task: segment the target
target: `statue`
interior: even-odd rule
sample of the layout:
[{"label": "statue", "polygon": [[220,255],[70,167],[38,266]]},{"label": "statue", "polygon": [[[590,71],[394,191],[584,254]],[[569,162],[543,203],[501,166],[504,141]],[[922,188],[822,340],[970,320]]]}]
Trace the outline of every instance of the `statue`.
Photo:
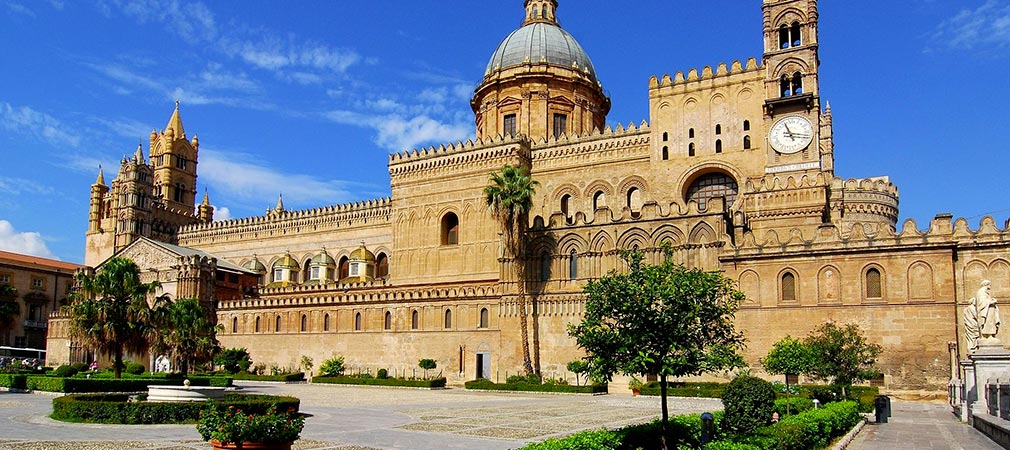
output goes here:
[{"label": "statue", "polygon": [[970,304],[964,309],[965,335],[969,350],[973,352],[978,348],[980,343],[984,344],[999,343],[997,336],[999,330],[1000,322],[997,301],[991,294],[991,284],[989,280],[984,280],[975,297],[970,300]]}]

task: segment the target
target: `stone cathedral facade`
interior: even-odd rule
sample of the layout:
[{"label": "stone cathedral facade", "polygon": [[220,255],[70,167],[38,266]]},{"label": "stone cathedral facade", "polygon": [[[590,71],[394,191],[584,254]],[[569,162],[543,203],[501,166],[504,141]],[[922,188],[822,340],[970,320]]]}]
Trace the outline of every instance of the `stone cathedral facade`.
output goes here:
[{"label": "stone cathedral facade", "polygon": [[[214,305],[224,347],[245,346],[257,362],[295,367],[302,354],[319,361],[341,353],[351,367],[410,371],[420,358],[434,358],[451,383],[518,372],[522,369],[516,284],[502,256],[498,225],[485,206],[482,192],[490,173],[508,164],[525,166],[539,183],[527,237],[528,287],[533,306],[530,324],[535,362],[545,375],[563,374],[566,363],[582,355],[565,327],[581,318],[585,282],[622,268],[619,249],[639,249],[654,263],[664,257],[659,249],[669,243],[676,262],[722,272],[737,281],[748,298],[736,318],[749,343],[744,355],[752,365],[786,334],[801,338],[826,320],[857,324],[884,349],[879,365],[891,390],[935,392],[944,390],[954,361],[966,353],[957,333],[961,310],[983,279],[992,280],[996,298],[1010,298],[1010,236],[987,216],[977,228],[941,213],[921,230],[910,220],[898,227],[898,189],[886,178],[843,178],[835,174],[831,108],[822,97],[819,72],[817,0],[764,0],[761,5],[764,51],[762,56],[648,79],[650,119],[610,129],[604,125],[611,105],[589,57],[576,40],[557,23],[558,0],[524,0],[524,22],[494,52],[471,100],[477,134],[475,140],[393,154],[389,158],[391,197],[295,211],[285,209],[282,201],[262,216],[214,222],[208,199],[195,205],[199,139],[187,138],[177,106],[165,130],[152,133],[146,159],[142,148],[124,162],[110,188],[101,175],[92,188],[86,263],[94,267],[115,253],[140,258],[162,282],[184,284],[182,267],[205,272],[186,275],[201,287],[185,290]],[[69,359],[67,338],[58,326],[50,327],[50,360]]]}]

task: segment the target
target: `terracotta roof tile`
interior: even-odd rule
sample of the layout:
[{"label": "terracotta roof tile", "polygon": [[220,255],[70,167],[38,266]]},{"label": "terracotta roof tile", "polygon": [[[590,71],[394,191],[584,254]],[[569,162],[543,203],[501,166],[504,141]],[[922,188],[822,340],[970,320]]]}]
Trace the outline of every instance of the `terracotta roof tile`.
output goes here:
[{"label": "terracotta roof tile", "polygon": [[31,267],[39,267],[47,269],[55,269],[67,271],[72,271],[86,266],[67,262],[32,256],[3,251],[0,251],[0,262],[4,262]]}]

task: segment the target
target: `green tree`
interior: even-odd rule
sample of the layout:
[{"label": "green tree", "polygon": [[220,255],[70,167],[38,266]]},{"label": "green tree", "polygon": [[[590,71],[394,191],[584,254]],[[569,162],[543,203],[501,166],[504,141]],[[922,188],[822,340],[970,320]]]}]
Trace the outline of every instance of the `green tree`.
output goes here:
[{"label": "green tree", "polygon": [[323,361],[320,367],[320,372],[322,376],[334,377],[342,375],[345,370],[344,357],[341,355]]},{"label": "green tree", "polygon": [[865,380],[871,377],[876,361],[882,350],[881,346],[867,341],[858,325],[852,324],[841,326],[832,321],[823,324],[815,330],[805,339],[804,343],[810,350],[814,362],[810,372],[819,379],[831,379],[834,384],[842,385],[844,397],[846,394],[846,388],[855,382]]},{"label": "green tree", "polygon": [[75,277],[80,289],[72,295],[68,309],[70,321],[69,334],[86,346],[113,357],[114,375],[117,379],[121,377],[124,352],[140,353],[147,350],[151,310],[147,300],[160,286],[159,282],[141,283],[139,268],[129,259],[114,257],[108,260],[94,273],[79,272]]},{"label": "green tree", "polygon": [[220,345],[215,335],[219,328],[196,298],[186,298],[173,301],[166,297],[160,297],[151,312],[152,324],[148,334],[153,352],[167,355],[179,368],[182,375],[187,376],[191,364],[199,364],[212,361],[215,354],[220,351]]},{"label": "green tree", "polygon": [[788,335],[774,344],[773,347],[761,362],[767,372],[771,374],[785,375],[787,401],[786,410],[789,414],[789,398],[791,394],[789,380],[789,375],[809,374],[813,367],[813,362],[810,348],[802,342]]},{"label": "green tree", "polygon": [[737,351],[743,347],[744,338],[734,328],[733,317],[744,295],[735,288],[734,282],[720,273],[686,268],[668,261],[658,265],[644,265],[639,252],[621,252],[631,269],[626,273],[612,272],[598,280],[591,281],[585,288],[587,295],[584,320],[580,323],[570,325],[569,332],[587,353],[594,375],[608,382],[617,371],[627,375],[643,373],[656,374],[660,376],[662,411],[662,446],[666,450],[669,419],[667,401],[668,379],[741,366],[742,360]]},{"label": "green tree", "polygon": [[490,176],[490,184],[484,188],[485,201],[494,216],[498,220],[502,233],[504,258],[511,261],[514,278],[517,283],[517,299],[520,312],[520,328],[524,370],[528,375],[535,373],[530,355],[527,299],[525,293],[526,287],[525,242],[524,237],[528,224],[528,214],[531,209],[537,183],[524,169],[517,166],[506,165],[499,171],[493,172]]},{"label": "green tree", "polygon": [[587,362],[580,360],[574,360],[567,363],[567,370],[575,374],[576,378],[577,385],[581,385],[580,376],[589,372],[590,368]]},{"label": "green tree", "polygon": [[247,371],[252,364],[248,351],[244,348],[229,348],[220,352],[214,359],[214,363],[221,366],[226,371],[233,374],[243,371]]},{"label": "green tree", "polygon": [[424,376],[427,380],[429,370],[434,370],[437,366],[437,362],[433,359],[429,359],[428,358],[419,360],[419,367],[424,370]]}]

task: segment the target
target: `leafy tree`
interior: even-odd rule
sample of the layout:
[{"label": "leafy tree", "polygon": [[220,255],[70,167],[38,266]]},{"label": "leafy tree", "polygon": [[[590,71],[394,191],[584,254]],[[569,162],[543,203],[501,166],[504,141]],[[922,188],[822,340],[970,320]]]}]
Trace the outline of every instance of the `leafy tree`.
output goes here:
[{"label": "leafy tree", "polygon": [[590,370],[589,364],[587,362],[580,360],[575,360],[569,362],[566,367],[568,371],[572,372],[576,375],[576,379],[577,385],[581,385],[580,380],[580,375],[587,374]]},{"label": "leafy tree", "polygon": [[418,364],[420,368],[424,370],[424,376],[427,380],[428,375],[428,371],[436,368],[437,364],[435,359],[421,359]]},{"label": "leafy tree", "polygon": [[167,354],[173,363],[177,364],[183,376],[187,376],[190,364],[199,364],[212,361],[215,354],[220,351],[220,345],[215,334],[220,328],[210,317],[208,313],[195,298],[187,298],[174,301],[166,297],[160,297],[156,302],[151,314],[153,327],[148,331],[152,349],[157,354]]},{"label": "leafy tree", "polygon": [[705,372],[742,366],[742,359],[737,352],[743,345],[743,336],[734,329],[733,317],[744,295],[735,288],[734,282],[720,273],[686,268],[668,261],[658,265],[643,265],[641,252],[622,252],[622,257],[629,263],[630,271],[626,273],[613,272],[587,284],[584,291],[588,294],[583,322],[569,326],[569,332],[586,352],[595,375],[609,382],[615,372],[627,374],[650,373],[660,376],[662,407],[662,447],[666,449],[669,424],[667,400],[668,378],[698,375]]},{"label": "leafy tree", "polygon": [[0,285],[0,330],[7,330],[20,314],[20,307],[16,300],[17,300],[18,291],[15,287],[5,283]]},{"label": "leafy tree", "polygon": [[533,374],[534,370],[531,359],[528,333],[528,310],[525,292],[526,274],[524,251],[524,236],[528,223],[528,214],[532,207],[535,189],[538,184],[522,167],[506,165],[499,171],[493,172],[490,176],[490,184],[484,188],[484,196],[487,205],[499,223],[502,233],[505,258],[511,260],[514,278],[517,282],[517,297],[520,314],[520,327],[524,369],[527,374]]},{"label": "leafy tree", "polygon": [[863,335],[861,329],[855,324],[840,326],[833,321],[825,323],[812,332],[804,341],[805,345],[809,348],[814,362],[811,373],[819,379],[832,379],[835,384],[843,385],[843,396],[846,395],[846,387],[858,381],[862,381],[870,378],[875,363],[882,350],[881,345],[869,343]]},{"label": "leafy tree", "polygon": [[[771,374],[785,375],[787,399],[791,394],[789,386],[789,375],[810,374],[814,364],[810,348],[802,342],[788,335],[774,344],[773,347],[761,362],[767,372]],[[788,399],[786,405],[788,415],[789,409],[789,404]]]},{"label": "leafy tree", "polygon": [[248,351],[244,348],[228,348],[219,353],[214,359],[214,363],[223,367],[225,371],[234,374],[240,371],[247,371],[252,364]]},{"label": "leafy tree", "polygon": [[321,364],[320,369],[321,375],[333,377],[342,375],[345,369],[344,360],[344,356],[336,356],[326,360]]},{"label": "leafy tree", "polygon": [[310,378],[312,374],[312,370],[314,366],[314,362],[312,358],[306,355],[301,356],[300,364],[303,370],[307,372]]},{"label": "leafy tree", "polygon": [[79,272],[75,278],[81,289],[73,294],[68,310],[70,319],[69,334],[87,346],[107,355],[112,354],[114,361],[114,377],[121,378],[124,352],[140,353],[147,350],[151,311],[147,300],[160,286],[159,282],[141,283],[139,268],[129,259],[114,257],[108,260],[94,273]]}]

